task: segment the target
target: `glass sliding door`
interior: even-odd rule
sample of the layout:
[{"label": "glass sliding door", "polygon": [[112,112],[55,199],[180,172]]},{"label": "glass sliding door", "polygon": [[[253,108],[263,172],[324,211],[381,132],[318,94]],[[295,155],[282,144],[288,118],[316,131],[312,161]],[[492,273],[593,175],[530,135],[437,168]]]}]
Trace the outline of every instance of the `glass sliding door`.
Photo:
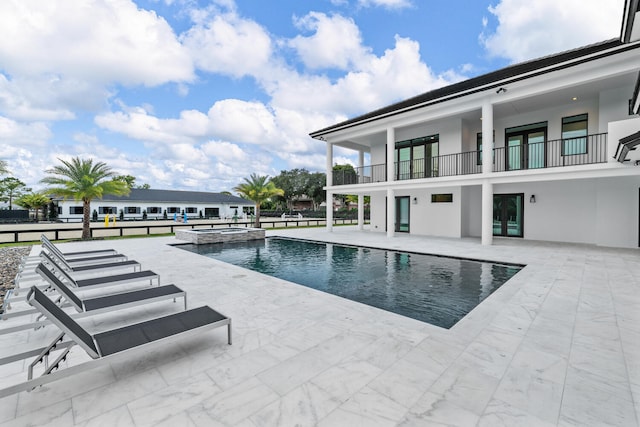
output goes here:
[{"label": "glass sliding door", "polygon": [[409,140],[401,141],[395,143],[395,152],[394,156],[395,166],[396,180],[418,179],[436,176],[438,176],[438,151],[439,135],[433,135],[422,137]]},{"label": "glass sliding door", "polygon": [[410,197],[406,196],[396,197],[395,232],[410,232],[409,228],[410,214],[409,210],[410,206]]},{"label": "glass sliding door", "polygon": [[493,198],[493,233],[495,236],[516,237],[523,237],[524,209],[524,193],[517,194],[496,194]]}]

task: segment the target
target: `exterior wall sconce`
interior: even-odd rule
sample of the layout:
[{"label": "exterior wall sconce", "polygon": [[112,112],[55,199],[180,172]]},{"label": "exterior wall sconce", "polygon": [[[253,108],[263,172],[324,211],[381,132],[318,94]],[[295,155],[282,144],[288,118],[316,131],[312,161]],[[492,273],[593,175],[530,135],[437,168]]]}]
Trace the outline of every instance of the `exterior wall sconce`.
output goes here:
[{"label": "exterior wall sconce", "polygon": [[529,202],[532,203],[536,203],[536,199],[535,195],[532,194],[530,197]]},{"label": "exterior wall sconce", "polygon": [[413,199],[413,203],[415,206],[418,202],[417,197],[414,197]]},{"label": "exterior wall sconce", "polygon": [[507,91],[507,89],[503,87],[500,87],[496,92],[496,94],[500,94],[508,92]]}]

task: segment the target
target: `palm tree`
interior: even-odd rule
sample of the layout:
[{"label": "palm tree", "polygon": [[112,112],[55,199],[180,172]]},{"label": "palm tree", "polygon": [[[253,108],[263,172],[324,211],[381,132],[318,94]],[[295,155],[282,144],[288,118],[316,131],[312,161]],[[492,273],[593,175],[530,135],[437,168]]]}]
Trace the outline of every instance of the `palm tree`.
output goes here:
[{"label": "palm tree", "polygon": [[50,198],[46,195],[42,193],[35,193],[32,192],[21,195],[18,199],[14,200],[16,204],[25,208],[35,210],[35,221],[38,222],[39,212],[42,207],[46,206],[50,202]]},{"label": "palm tree", "polygon": [[238,185],[233,189],[243,197],[256,203],[255,216],[255,227],[260,227],[260,204],[275,196],[282,196],[285,192],[281,189],[276,187],[274,183],[270,180],[268,176],[259,176],[253,172],[249,178],[244,178],[244,182]]},{"label": "palm tree", "polygon": [[124,181],[113,179],[116,175],[104,162],[93,163],[93,159],[81,159],[76,157],[68,161],[59,159],[62,164],[46,171],[49,175],[40,181],[51,186],[46,191],[50,194],[61,197],[65,199],[70,198],[83,202],[83,223],[82,240],[91,239],[90,224],[90,201],[95,198],[101,198],[105,195],[110,194],[119,196],[129,194],[130,190]]}]

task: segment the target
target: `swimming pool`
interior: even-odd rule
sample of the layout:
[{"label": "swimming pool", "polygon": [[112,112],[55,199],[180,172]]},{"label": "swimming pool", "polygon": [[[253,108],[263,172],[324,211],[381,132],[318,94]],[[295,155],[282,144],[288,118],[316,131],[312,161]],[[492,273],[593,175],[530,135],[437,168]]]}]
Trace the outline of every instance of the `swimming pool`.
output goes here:
[{"label": "swimming pool", "polygon": [[329,243],[270,237],[265,240],[205,245],[181,245],[177,247],[196,253],[376,307],[445,328],[450,328],[493,292],[518,272],[523,266],[502,264],[361,247],[347,246]]}]

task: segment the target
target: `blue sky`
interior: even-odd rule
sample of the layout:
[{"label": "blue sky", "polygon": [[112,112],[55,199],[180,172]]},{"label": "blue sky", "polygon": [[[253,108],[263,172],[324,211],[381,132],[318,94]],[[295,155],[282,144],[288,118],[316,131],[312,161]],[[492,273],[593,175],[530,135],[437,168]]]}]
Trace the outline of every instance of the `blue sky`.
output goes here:
[{"label": "blue sky", "polygon": [[[46,169],[58,164],[58,158],[91,157],[154,188],[211,191],[230,190],[251,173],[274,176],[284,169],[325,170],[325,144],[308,138],[310,132],[418,94],[515,63],[619,36],[623,0],[307,0],[208,0],[3,0],[0,4],[0,158],[8,162],[12,175],[37,189]],[[341,163],[356,161],[351,152],[335,149],[334,158]]]}]

